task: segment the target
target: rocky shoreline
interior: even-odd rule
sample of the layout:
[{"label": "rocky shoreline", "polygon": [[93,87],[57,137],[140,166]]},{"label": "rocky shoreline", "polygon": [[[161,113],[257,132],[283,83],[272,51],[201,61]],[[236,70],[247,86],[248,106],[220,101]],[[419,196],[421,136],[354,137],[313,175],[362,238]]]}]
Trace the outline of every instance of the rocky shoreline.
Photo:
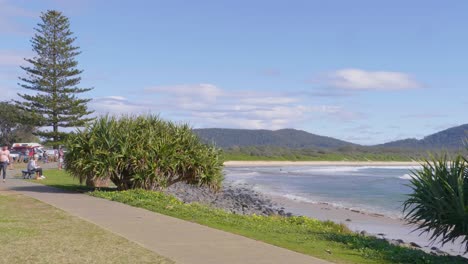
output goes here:
[{"label": "rocky shoreline", "polygon": [[292,213],[286,212],[284,207],[280,207],[277,203],[273,202],[270,198],[260,193],[253,190],[246,185],[239,185],[225,184],[222,190],[216,193],[204,186],[200,187],[195,185],[191,185],[180,182],[167,188],[164,192],[174,196],[186,203],[199,202],[197,203],[205,204],[237,214],[250,215],[254,214],[267,216],[271,215],[292,216]]},{"label": "rocky shoreline", "polygon": [[[294,215],[286,210],[288,210],[272,200],[271,198],[252,189],[246,184],[241,185],[226,183],[221,191],[216,193],[206,187],[187,184],[180,182],[165,189],[164,192],[174,196],[186,203],[191,203],[195,202],[212,206],[235,214],[250,215],[254,214],[267,216],[272,215],[277,215],[289,217]],[[394,239],[386,238],[386,235],[382,233],[376,234],[371,234],[366,231],[361,231],[360,234],[366,236],[373,236],[387,241],[388,243],[399,246],[423,250],[434,255],[450,255],[450,254],[435,247],[423,247],[413,242],[406,242],[401,239]],[[378,217],[384,217],[382,214]]]}]

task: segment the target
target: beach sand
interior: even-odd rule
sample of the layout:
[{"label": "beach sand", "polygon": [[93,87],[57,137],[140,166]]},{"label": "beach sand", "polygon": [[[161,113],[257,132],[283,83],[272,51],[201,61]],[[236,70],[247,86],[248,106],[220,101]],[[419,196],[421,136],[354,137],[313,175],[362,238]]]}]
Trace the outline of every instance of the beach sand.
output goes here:
[{"label": "beach sand", "polygon": [[351,230],[358,232],[365,231],[370,235],[391,240],[401,239],[406,243],[413,242],[421,246],[421,249],[429,253],[432,247],[436,247],[452,255],[462,255],[468,258],[468,254],[464,254],[464,248],[461,243],[461,239],[452,243],[448,243],[443,246],[439,243],[430,243],[430,234],[422,234],[418,231],[412,232],[416,228],[407,224],[404,220],[393,218],[378,214],[343,208],[339,208],[325,203],[310,203],[299,201],[295,201],[281,197],[272,197],[273,200],[284,207],[286,211],[291,212],[295,215],[302,215],[321,220],[330,220],[337,223],[343,223],[348,226]]},{"label": "beach sand", "polygon": [[230,167],[252,167],[259,166],[417,166],[421,163],[417,161],[404,162],[382,161],[226,161],[223,166]]}]

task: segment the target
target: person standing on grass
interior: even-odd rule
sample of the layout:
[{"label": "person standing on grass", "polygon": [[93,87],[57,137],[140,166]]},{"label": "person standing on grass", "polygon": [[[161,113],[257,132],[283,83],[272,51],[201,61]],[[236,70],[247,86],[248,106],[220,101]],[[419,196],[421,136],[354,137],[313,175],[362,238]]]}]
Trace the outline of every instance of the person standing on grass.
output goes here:
[{"label": "person standing on grass", "polygon": [[61,146],[59,147],[58,156],[59,161],[58,165],[58,169],[61,170],[62,170],[64,159],[64,153],[62,148]]},{"label": "person standing on grass", "polygon": [[0,164],[3,178],[3,182],[5,182],[6,176],[6,170],[8,166],[9,162],[9,157],[10,153],[7,146],[3,146],[1,151],[0,152]]},{"label": "person standing on grass", "polygon": [[35,154],[32,159],[30,159],[27,166],[27,170],[36,174],[35,180],[45,179],[45,177],[42,173],[42,169],[38,164],[37,166],[38,157],[40,157],[36,154]]}]

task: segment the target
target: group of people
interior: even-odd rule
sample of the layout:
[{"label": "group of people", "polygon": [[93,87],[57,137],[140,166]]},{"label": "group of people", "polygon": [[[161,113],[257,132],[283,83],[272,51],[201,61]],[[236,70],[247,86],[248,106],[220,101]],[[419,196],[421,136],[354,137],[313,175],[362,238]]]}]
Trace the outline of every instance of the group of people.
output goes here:
[{"label": "group of people", "polygon": [[[3,182],[6,183],[6,175],[7,167],[11,164],[12,166],[12,159],[11,161],[10,151],[8,150],[8,146],[3,146],[0,151],[0,173],[2,174]],[[43,175],[42,168],[38,165],[39,155],[35,153],[32,158],[30,158],[27,165],[27,169],[29,173],[33,173],[37,176],[34,178],[38,180],[41,179],[45,179],[45,176]],[[58,160],[58,168],[60,171],[63,167],[64,157],[64,153],[61,146],[57,152]]]}]

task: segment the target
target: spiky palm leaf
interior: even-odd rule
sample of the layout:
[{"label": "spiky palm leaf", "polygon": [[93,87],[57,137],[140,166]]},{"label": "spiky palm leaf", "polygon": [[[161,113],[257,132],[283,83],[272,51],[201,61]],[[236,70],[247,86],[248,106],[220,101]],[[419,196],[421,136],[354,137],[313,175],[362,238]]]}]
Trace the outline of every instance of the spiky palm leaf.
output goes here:
[{"label": "spiky palm leaf", "polygon": [[188,125],[181,125],[162,120],[157,116],[150,115],[137,117],[127,116],[118,118],[106,116],[98,118],[87,128],[72,135],[69,139],[67,145],[68,151],[66,155],[67,171],[84,181],[108,178],[120,189],[141,188],[153,190],[157,188],[166,187],[179,181],[191,183],[208,185],[214,189],[220,188],[223,177],[222,170],[222,162],[219,158],[220,149],[203,144]]},{"label": "spiky palm leaf", "polygon": [[441,240],[443,244],[461,237],[468,253],[468,163],[466,159],[460,155],[456,157],[453,161],[449,161],[446,156],[425,161],[422,165],[422,169],[418,170],[412,171],[412,179],[409,185],[413,191],[404,203],[404,216],[408,222],[417,226],[416,230],[422,231],[422,233],[431,232],[431,241]]}]

